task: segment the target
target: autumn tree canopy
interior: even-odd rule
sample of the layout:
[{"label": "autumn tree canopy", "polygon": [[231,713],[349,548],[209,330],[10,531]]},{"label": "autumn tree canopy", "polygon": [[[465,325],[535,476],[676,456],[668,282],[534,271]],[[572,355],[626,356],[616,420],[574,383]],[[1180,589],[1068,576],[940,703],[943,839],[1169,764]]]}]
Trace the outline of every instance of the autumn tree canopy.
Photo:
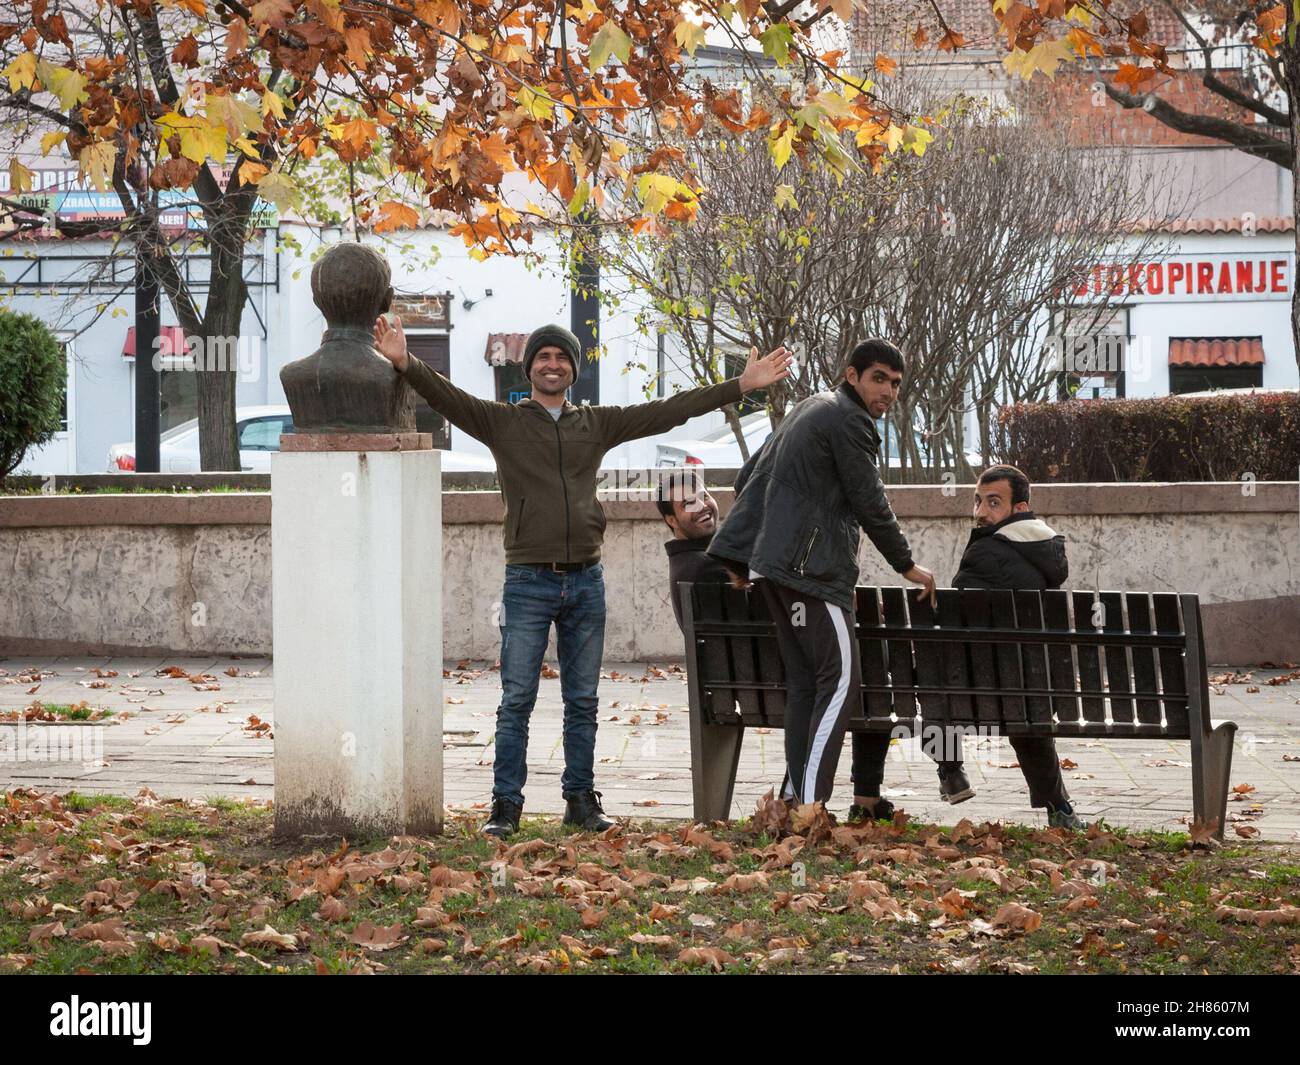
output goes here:
[{"label": "autumn tree canopy", "polygon": [[[812,30],[822,16],[851,9],[851,0],[835,0],[810,14],[787,2],[682,5],[674,0],[582,0],[581,4],[480,0],[256,0],[83,0],[75,5],[32,0],[10,4],[0,26],[9,96],[3,104],[49,122],[42,151],[64,144],[96,187],[138,197],[159,189],[191,189],[205,207],[223,193],[245,188],[285,209],[297,203],[308,162],[323,151],[350,165],[381,153],[389,180],[365,195],[359,217],[381,229],[416,224],[424,207],[460,218],[458,232],[485,252],[503,249],[528,231],[528,218],[506,195],[512,174],[547,190],[576,213],[590,201],[601,208],[616,189],[619,210],[629,225],[659,213],[689,216],[698,190],[685,183],[680,154],[668,148],[631,169],[620,165],[628,141],[652,139],[666,129],[698,130],[707,112],[740,131],[769,126],[774,154],[823,149],[842,167],[839,133],[850,128],[867,163],[900,142],[906,132],[873,100],[868,80],[840,72],[842,54],[816,51]],[[708,29],[724,25],[754,52],[799,69],[798,86],[785,88],[779,114],[744,107],[739,93],[686,82],[685,74]],[[211,169],[232,157],[238,163],[225,189],[216,188]],[[11,163],[16,192],[31,180],[22,161]]]},{"label": "autumn tree canopy", "polygon": [[[852,18],[859,0],[360,0],[0,0],[0,104],[41,153],[66,150],[96,189],[117,194],[126,216],[121,228],[158,278],[186,332],[206,337],[237,335],[246,295],[239,266],[258,200],[301,211],[316,168],[325,163],[348,170],[350,209],[359,223],[384,232],[432,218],[449,222],[478,256],[516,249],[539,222],[598,216],[606,223],[652,233],[661,219],[689,221],[708,192],[692,175],[677,137],[694,135],[711,118],[733,133],[761,134],[778,169],[794,157],[820,160],[839,180],[900,150],[924,151],[934,129],[932,118],[893,112],[876,94],[876,81],[892,72],[895,60],[883,54],[851,69],[845,49],[826,46],[825,26]],[[1138,87],[1144,69],[1168,69],[1164,46],[1148,42],[1145,15],[1119,0],[991,0],[1013,75],[1052,75],[1060,62],[1127,56],[1121,75]],[[186,193],[202,212],[212,282],[201,307],[177,268],[174,241],[159,227],[160,192]],[[235,466],[233,374],[200,373],[200,428],[205,470]],[[692,76],[694,58],[705,41],[726,41],[766,92],[749,94]],[[1244,6],[1250,18],[1237,28],[1267,55],[1294,47],[1297,0],[1290,6]],[[966,43],[945,17],[946,0],[930,0],[911,35],[953,52]],[[16,155],[9,165],[13,191],[22,194],[32,183],[31,167]]]},{"label": "autumn tree canopy", "polygon": [[[775,0],[684,6],[673,0],[583,0],[579,3],[489,0],[3,0],[0,11],[0,104],[12,118],[5,130],[27,150],[66,151],[96,190],[115,193],[126,217],[119,230],[160,283],[187,334],[209,338],[238,335],[246,294],[240,267],[258,200],[301,212],[317,166],[328,165],[368,179],[349,183],[350,214],[379,232],[416,224],[427,216],[450,222],[477,256],[515,249],[538,222],[599,211],[611,224],[647,227],[658,217],[690,218],[700,195],[676,149],[654,149],[665,130],[697,131],[707,113],[737,129],[767,128],[775,156],[823,150],[839,170],[872,162],[911,135],[873,98],[867,78],[841,72],[843,53],[819,51],[814,30],[827,16],[850,14],[852,0],[831,0],[817,9]],[[724,91],[686,76],[710,28],[736,42],[742,59],[752,53],[798,74],[778,93],[779,112],[747,108],[737,88]],[[199,418],[203,469],[237,469],[233,371],[199,371]],[[183,193],[203,213],[202,247],[211,260],[211,285],[202,304],[183,279],[176,242],[159,224],[161,192]],[[33,184],[31,161],[16,153],[9,165],[12,191],[20,195]],[[630,144],[652,148],[635,167],[622,163]],[[845,157],[839,136],[847,129],[856,137],[856,158]]]}]

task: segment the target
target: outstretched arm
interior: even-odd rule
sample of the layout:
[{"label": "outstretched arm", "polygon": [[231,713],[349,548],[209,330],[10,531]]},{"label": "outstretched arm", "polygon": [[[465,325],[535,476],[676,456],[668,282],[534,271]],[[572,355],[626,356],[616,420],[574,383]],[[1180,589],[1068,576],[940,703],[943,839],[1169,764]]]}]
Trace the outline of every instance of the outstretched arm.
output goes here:
[{"label": "outstretched arm", "polygon": [[691,418],[739,400],[746,392],[765,388],[788,376],[791,357],[786,348],[778,348],[761,359],[756,349],[752,349],[744,371],[740,376],[715,385],[696,388],[665,399],[624,407],[599,407],[603,435],[608,446],[612,447],[629,440],[650,436],[682,424]]},{"label": "outstretched arm", "polygon": [[454,425],[479,440],[490,445],[501,420],[508,415],[509,405],[483,400],[453,385],[448,379],[434,371],[421,360],[411,356],[407,348],[400,317],[393,315],[391,324],[386,316],[379,316],[374,327],[375,347],[408,381],[432,408]]}]

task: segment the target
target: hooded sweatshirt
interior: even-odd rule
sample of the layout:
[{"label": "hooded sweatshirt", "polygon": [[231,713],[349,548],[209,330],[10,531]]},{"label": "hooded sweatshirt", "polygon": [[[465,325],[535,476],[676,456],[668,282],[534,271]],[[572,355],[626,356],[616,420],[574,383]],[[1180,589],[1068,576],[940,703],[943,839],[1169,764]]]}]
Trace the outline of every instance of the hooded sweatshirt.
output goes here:
[{"label": "hooded sweatshirt", "polygon": [[1056,589],[1069,577],[1064,538],[1031,512],[1016,513],[997,525],[978,527],[972,531],[953,583],[956,588],[1006,589]]}]

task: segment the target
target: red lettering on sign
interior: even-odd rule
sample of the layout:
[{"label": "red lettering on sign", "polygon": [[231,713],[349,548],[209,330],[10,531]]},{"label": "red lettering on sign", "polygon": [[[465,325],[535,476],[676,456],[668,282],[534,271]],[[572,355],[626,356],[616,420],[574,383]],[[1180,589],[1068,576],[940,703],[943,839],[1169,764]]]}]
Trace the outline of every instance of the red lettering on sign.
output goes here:
[{"label": "red lettering on sign", "polygon": [[1219,276],[1217,288],[1217,293],[1226,293],[1230,294],[1233,292],[1231,271],[1229,263],[1225,261],[1220,264]]},{"label": "red lettering on sign", "polygon": [[1236,268],[1236,285],[1238,293],[1246,293],[1255,291],[1252,274],[1252,264],[1248,261],[1237,261]]},{"label": "red lettering on sign", "polygon": [[1129,266],[1128,275],[1128,292],[1131,294],[1142,294],[1144,290],[1141,277],[1143,269],[1143,264],[1133,264]]},{"label": "red lettering on sign", "polygon": [[1276,292],[1286,292],[1286,283],[1283,273],[1285,266],[1285,260],[1274,260],[1269,263],[1270,269],[1270,283],[1271,291]]},{"label": "red lettering on sign", "polygon": [[1213,289],[1213,264],[1199,261],[1196,265],[1196,293],[1211,293]]},{"label": "red lettering on sign", "polygon": [[1147,293],[1154,295],[1158,295],[1162,293],[1164,288],[1164,273],[1161,264],[1151,264],[1147,269]]},{"label": "red lettering on sign", "polygon": [[1174,293],[1177,282],[1184,279],[1187,268],[1186,264],[1179,262],[1171,262],[1168,266],[1168,272],[1169,290],[1170,294]]}]

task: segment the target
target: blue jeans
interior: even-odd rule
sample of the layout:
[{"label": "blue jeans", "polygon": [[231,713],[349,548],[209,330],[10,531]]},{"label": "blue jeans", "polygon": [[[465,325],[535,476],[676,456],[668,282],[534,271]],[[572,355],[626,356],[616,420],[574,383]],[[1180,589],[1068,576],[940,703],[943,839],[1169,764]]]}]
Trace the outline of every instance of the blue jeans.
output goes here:
[{"label": "blue jeans", "polygon": [[534,565],[507,565],[500,617],[502,699],[498,709],[495,748],[493,797],[523,804],[523,789],[526,781],[529,720],[534,707],[551,625],[555,624],[562,696],[564,705],[563,734],[565,769],[560,783],[565,796],[594,789],[594,747],[597,728],[598,685],[603,648],[606,613],[603,565],[599,563],[574,572],[556,572]]}]

